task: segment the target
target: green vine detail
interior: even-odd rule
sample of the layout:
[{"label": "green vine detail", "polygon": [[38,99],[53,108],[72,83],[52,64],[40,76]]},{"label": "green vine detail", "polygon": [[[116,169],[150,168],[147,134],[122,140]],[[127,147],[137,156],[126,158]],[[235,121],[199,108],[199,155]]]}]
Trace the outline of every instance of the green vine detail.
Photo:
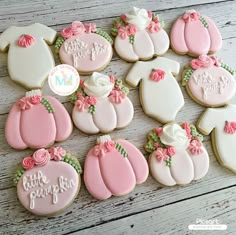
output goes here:
[{"label": "green vine detail", "polygon": [[203,135],[199,133],[194,125],[190,125],[191,132],[192,138],[193,139],[196,137],[198,137],[198,139],[201,143],[203,140]]},{"label": "green vine detail", "polygon": [[89,113],[94,114],[95,114],[96,110],[96,106],[94,105],[90,105],[89,108]]},{"label": "green vine detail", "polygon": [[78,174],[81,174],[82,173],[82,169],[79,162],[78,162],[76,158],[68,154],[69,155],[66,155],[63,157],[61,161],[65,162],[69,164],[75,169]]},{"label": "green vine detail", "polygon": [[73,105],[77,100],[79,98],[77,97],[77,93],[81,93],[85,98],[86,95],[84,91],[80,86],[70,97],[70,101]]},{"label": "green vine detail", "polygon": [[199,20],[201,21],[204,26],[204,27],[208,28],[209,26],[207,22],[204,17],[200,16]]},{"label": "green vine detail", "polygon": [[54,109],[50,103],[46,98],[42,97],[42,98],[41,102],[48,111],[49,113],[53,113],[54,111]]},{"label": "green vine detail", "polygon": [[182,85],[185,86],[189,80],[194,71],[192,68],[189,68],[186,72],[182,80]]},{"label": "green vine detail", "polygon": [[129,35],[129,42],[132,44],[134,44],[135,38],[134,34],[133,36],[132,34],[130,37]]},{"label": "green vine detail", "polygon": [[152,13],[152,20],[155,21],[153,20],[158,19],[159,25],[160,23],[161,28],[164,28],[165,25],[163,20],[160,20],[160,19],[157,13]]},{"label": "green vine detail", "polygon": [[118,17],[113,21],[112,30],[111,28],[111,33],[113,36],[117,36],[118,34],[118,30],[116,26],[116,24],[120,24],[121,26],[125,26],[126,25],[124,21],[119,17]]},{"label": "green vine detail", "polygon": [[116,147],[117,151],[121,153],[121,156],[122,154],[124,158],[127,158],[128,156],[128,152],[124,149],[122,145],[116,142],[115,145],[115,149]]},{"label": "green vine detail", "polygon": [[161,141],[157,134],[155,129],[153,129],[150,133],[149,131],[148,137],[148,141],[145,145],[144,147],[147,152],[150,153],[151,153],[156,150],[156,146],[155,148],[154,143],[158,143],[159,146],[163,148],[165,148],[165,146]]},{"label": "green vine detail", "polygon": [[235,69],[234,71],[231,67],[224,63],[221,63],[221,67],[223,68],[233,75],[235,75]]},{"label": "green vine detail", "polygon": [[23,167],[19,167],[16,172],[13,179],[14,184],[15,184],[16,186],[19,181],[21,177],[25,172],[26,171]]},{"label": "green vine detail", "polygon": [[109,43],[113,44],[113,40],[109,35],[108,33],[100,29],[97,29],[95,33],[105,38]]},{"label": "green vine detail", "polygon": [[58,53],[59,53],[59,50],[63,43],[64,43],[65,39],[61,36],[59,36],[56,41],[55,44],[54,48],[55,46],[55,52]]},{"label": "green vine detail", "polygon": [[166,166],[171,167],[172,163],[172,157],[169,157],[166,161]]}]

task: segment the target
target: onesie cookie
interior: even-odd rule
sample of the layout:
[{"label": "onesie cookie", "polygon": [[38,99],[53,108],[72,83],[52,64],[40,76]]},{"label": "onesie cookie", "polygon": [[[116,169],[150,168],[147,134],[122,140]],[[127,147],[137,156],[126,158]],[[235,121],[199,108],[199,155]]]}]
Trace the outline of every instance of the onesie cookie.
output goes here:
[{"label": "onesie cookie", "polygon": [[134,145],[127,141],[122,139],[112,140],[109,135],[105,135],[98,138],[97,143],[88,153],[85,159],[84,172],[84,178],[85,184],[88,190],[92,196],[100,200],[104,200],[109,198],[112,196],[120,196],[125,195],[131,192],[134,188],[136,184],[140,184],[146,181],[149,172],[148,167],[146,160],[143,155]]},{"label": "onesie cookie", "polygon": [[165,54],[169,48],[169,38],[166,32],[163,28],[164,22],[160,20],[157,14],[152,12],[145,9],[141,9],[134,7],[131,11],[127,13],[122,15],[113,22],[112,31],[112,35],[116,37],[114,43],[114,47],[118,55],[123,59],[129,62],[134,62],[140,60],[148,60],[155,56],[159,56]]},{"label": "onesie cookie", "polygon": [[212,108],[207,109],[201,116],[198,121],[197,127],[204,135],[208,135],[211,133],[212,144],[214,152],[217,158],[221,165],[231,170],[236,173],[236,161],[235,157],[236,151],[236,105],[228,105],[228,106],[216,109]]},{"label": "onesie cookie", "polygon": [[84,24],[79,21],[74,21],[69,27],[62,30],[61,35],[57,40],[55,45],[56,51],[60,52],[59,53],[60,59],[62,63],[71,65],[77,69],[80,74],[86,75],[91,74],[95,71],[100,71],[104,69],[109,63],[112,57],[113,52],[111,44],[112,46],[113,41],[109,35],[105,32],[100,29],[98,29],[94,23],[86,23]]},{"label": "onesie cookie", "polygon": [[179,86],[176,80],[173,76],[179,74],[180,65],[175,61],[163,57],[159,57],[149,62],[142,62],[140,61],[135,63],[129,72],[126,78],[126,82],[135,88],[140,83],[139,93],[140,95],[140,100],[144,111],[147,115],[152,117],[158,120],[159,122],[166,123],[174,121],[176,116],[179,111],[184,105],[184,100],[183,95]]},{"label": "onesie cookie", "polygon": [[42,24],[36,23],[31,25],[24,27],[11,26],[0,35],[0,51],[6,51],[9,46],[8,55],[8,70],[10,77],[14,82],[18,83],[28,89],[42,88],[43,85],[50,71],[55,65],[53,55],[48,45],[53,43],[56,37],[56,31]]},{"label": "onesie cookie", "polygon": [[236,72],[227,65],[222,62],[223,61],[215,56],[200,55],[199,58],[192,60],[189,65],[184,71],[182,77],[182,85],[185,86],[188,93],[195,101],[204,106],[209,107],[217,107],[222,106],[228,103],[234,96],[236,92],[236,82],[234,76]]},{"label": "onesie cookie", "polygon": [[75,104],[72,113],[72,118],[74,123],[77,128],[86,133],[90,134],[94,134],[99,132],[106,133],[110,132],[116,128],[123,128],[127,126],[132,121],[134,113],[133,105],[130,100],[127,96],[129,89],[122,84],[122,80],[116,79],[113,75],[109,76],[100,73],[94,72],[92,76],[84,81],[82,80],[78,89],[71,97],[71,102]]},{"label": "onesie cookie", "polygon": [[14,183],[16,184],[18,197],[22,205],[29,211],[34,214],[42,216],[48,216],[57,214],[61,212],[71,204],[79,193],[81,182],[80,174],[83,172],[77,159],[68,153],[61,147],[54,147],[48,150],[44,149],[40,149],[34,152],[32,156],[28,156],[24,158],[14,177]]},{"label": "onesie cookie", "polygon": [[35,149],[48,147],[54,144],[55,141],[60,142],[66,140],[70,136],[73,127],[71,119],[67,111],[64,107],[58,100],[53,97],[49,96],[42,96],[40,90],[33,90],[25,93],[27,94],[16,102],[11,109],[8,116],[5,127],[5,136],[8,143],[11,147],[19,150],[29,148]]},{"label": "onesie cookie", "polygon": [[220,33],[214,22],[208,17],[202,15],[194,10],[190,10],[185,12],[184,14],[177,19],[172,28],[170,34],[171,45],[173,50],[177,53],[182,55],[186,54],[196,57],[203,54],[214,53],[220,49],[222,45],[222,38]]},{"label": "onesie cookie", "polygon": [[156,128],[151,131],[148,135],[148,140],[145,146],[146,151],[150,154],[149,159],[149,163],[150,171],[154,179],[160,183],[167,186],[182,185],[189,184],[192,180],[196,180],[200,179],[205,176],[208,171],[209,165],[209,157],[207,152],[205,148],[202,143],[204,137],[199,133],[197,132],[196,127],[185,122],[181,126],[175,123],[166,124],[165,126]]}]

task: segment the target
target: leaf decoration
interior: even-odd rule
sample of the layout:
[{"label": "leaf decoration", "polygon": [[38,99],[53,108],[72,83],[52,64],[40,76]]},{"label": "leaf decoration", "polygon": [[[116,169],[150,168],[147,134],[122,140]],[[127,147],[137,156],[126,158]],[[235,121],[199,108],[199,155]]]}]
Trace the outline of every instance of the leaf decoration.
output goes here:
[{"label": "leaf decoration", "polygon": [[81,174],[82,173],[82,169],[80,164],[76,158],[69,154],[65,155],[62,159],[62,161],[63,161],[69,164],[75,169],[78,174]]},{"label": "leaf decoration", "polygon": [[105,38],[109,43],[113,44],[113,40],[109,35],[108,33],[100,29],[97,29],[95,33]]},{"label": "leaf decoration", "polygon": [[186,85],[194,71],[192,68],[189,68],[185,73],[183,78],[182,81],[182,86],[186,86]]},{"label": "leaf decoration", "polygon": [[50,103],[46,98],[42,97],[41,102],[48,111],[49,113],[53,113],[54,111],[54,109]]},{"label": "leaf decoration", "polygon": [[234,76],[236,72],[236,71],[226,64],[225,63],[221,63],[221,67],[228,71],[230,73]]},{"label": "leaf decoration", "polygon": [[208,28],[209,26],[207,22],[203,16],[200,16],[199,20],[201,21],[204,26],[204,27]]},{"label": "leaf decoration", "polygon": [[135,38],[134,34],[133,36],[132,34],[130,37],[129,35],[129,42],[132,44],[134,44]]},{"label": "leaf decoration", "polygon": [[116,142],[115,145],[115,149],[116,147],[117,151],[121,153],[122,156],[123,154],[123,157],[127,158],[128,157],[128,153],[125,149],[124,147],[123,149],[123,147],[120,143]]},{"label": "leaf decoration", "polygon": [[24,173],[26,171],[23,167],[19,167],[16,172],[13,179],[14,184],[15,184],[16,186],[19,181],[21,177]]},{"label": "leaf decoration", "polygon": [[55,52],[58,53],[59,53],[59,50],[63,43],[64,43],[65,39],[61,36],[59,36],[56,41],[55,44],[54,48],[55,46]]}]

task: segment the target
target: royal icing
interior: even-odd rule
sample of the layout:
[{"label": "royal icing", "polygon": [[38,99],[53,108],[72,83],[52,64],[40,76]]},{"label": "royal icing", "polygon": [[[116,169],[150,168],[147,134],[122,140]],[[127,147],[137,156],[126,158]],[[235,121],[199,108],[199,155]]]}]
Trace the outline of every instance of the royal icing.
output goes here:
[{"label": "royal icing", "polygon": [[200,131],[204,134],[208,135],[208,134],[212,133],[213,149],[219,161],[224,167],[228,168],[234,172],[236,172],[236,160],[234,154],[236,151],[236,137],[235,133],[236,127],[235,123],[236,123],[236,105],[228,105],[228,106],[221,108],[216,109],[212,108],[207,109],[200,118],[197,126]]},{"label": "royal icing", "polygon": [[205,106],[221,106],[229,102],[234,96],[236,92],[236,84],[234,76],[233,76],[235,71],[228,66],[224,64],[221,60],[214,56],[201,55],[198,59],[192,60],[190,64],[190,68],[185,71],[184,70],[182,84],[187,87],[187,90],[190,94],[194,98],[200,103]]},{"label": "royal icing", "polygon": [[133,117],[134,111],[133,106],[130,100],[127,96],[129,89],[122,84],[122,80],[115,79],[113,75],[109,76],[95,72],[91,77],[84,81],[82,79],[80,86],[77,91],[71,96],[71,100],[74,105],[72,114],[72,118],[76,127],[82,131],[86,133],[93,134],[100,132],[108,133],[109,132],[116,128],[122,128],[127,126],[131,121]]},{"label": "royal icing", "polygon": [[172,48],[178,53],[184,54],[188,54],[192,56],[198,56],[204,54],[208,54],[209,52],[213,53],[217,51],[221,48],[222,44],[222,38],[220,33],[214,22],[206,16],[202,16],[198,11],[192,10],[188,11],[177,19],[173,26],[171,30],[170,36]]},{"label": "royal icing", "polygon": [[162,184],[168,186],[172,186],[178,184],[188,184],[193,180],[197,180],[205,176],[208,170],[209,166],[209,158],[206,149],[202,146],[203,136],[197,132],[196,127],[185,122],[181,126],[175,123],[171,123],[166,125],[161,128],[160,127],[153,130],[148,134],[148,141],[145,146],[146,151],[150,153],[149,160],[150,169],[151,173],[156,180]]},{"label": "royal icing", "polygon": [[66,151],[60,147],[56,147],[48,150],[44,149],[39,149],[31,156],[25,157],[22,162],[22,168],[18,169],[14,179],[14,181],[17,185],[17,194],[20,201],[25,208],[31,212],[38,215],[51,215],[60,212],[72,202],[78,193],[80,188],[80,175],[82,171],[79,162],[73,157],[66,153]]},{"label": "royal icing", "polygon": [[144,9],[133,7],[132,11],[122,15],[118,18],[114,20],[112,30],[112,34],[116,37],[114,46],[118,54],[122,59],[133,62],[139,60],[146,60],[158,55],[163,55],[168,50],[169,46],[169,38],[167,34],[163,29],[164,23],[159,18],[157,14],[151,12]]},{"label": "royal icing", "polygon": [[96,198],[102,200],[107,199],[112,196],[120,196],[125,195],[131,192],[134,188],[136,184],[140,184],[145,182],[148,176],[148,166],[146,160],[140,151],[132,144],[125,140],[120,139],[116,140],[112,140],[108,135],[98,138],[97,143],[88,153],[85,160],[84,171],[84,179],[87,190]]},{"label": "royal icing", "polygon": [[41,88],[43,85],[50,71],[55,65],[53,55],[50,49],[47,44],[51,44],[54,42],[56,35],[56,31],[44,25],[37,23],[24,27],[11,26],[0,35],[0,50],[5,51],[9,46],[8,55],[8,71],[11,79],[29,89]]},{"label": "royal icing", "polygon": [[16,149],[24,149],[28,147],[31,148],[36,149],[50,146],[56,141],[60,142],[63,141],[69,137],[72,131],[72,124],[71,119],[68,113],[62,104],[58,100],[53,97],[49,96],[42,96],[40,90],[34,90],[29,92],[26,92],[26,96],[22,98],[14,104],[10,111],[6,122],[5,131],[5,136],[7,141],[10,146]]},{"label": "royal icing", "polygon": [[[126,82],[135,87],[138,86],[139,82],[141,83],[140,88],[140,95],[141,103],[143,107],[144,111],[147,115],[155,118],[159,121],[165,123],[169,122],[174,121],[177,114],[179,110],[183,107],[184,103],[184,99],[182,93],[176,79],[172,76],[179,73],[179,63],[169,59],[163,57],[159,57],[149,62],[136,62],[128,74],[126,78]],[[152,73],[157,70],[161,72],[161,76],[152,76]],[[158,82],[154,80],[159,80]]]}]

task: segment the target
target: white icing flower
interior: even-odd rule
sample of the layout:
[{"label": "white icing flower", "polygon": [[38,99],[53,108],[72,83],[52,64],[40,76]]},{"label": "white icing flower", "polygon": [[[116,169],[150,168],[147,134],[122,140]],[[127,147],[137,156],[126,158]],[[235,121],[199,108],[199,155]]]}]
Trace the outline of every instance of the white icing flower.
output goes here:
[{"label": "white icing flower", "polygon": [[132,24],[136,26],[139,30],[143,30],[144,29],[150,24],[151,20],[152,19],[148,17],[148,13],[146,9],[141,9],[134,7],[133,6],[133,10],[127,13],[126,16],[126,21],[130,24]]},{"label": "white icing flower", "polygon": [[190,14],[196,12],[196,10],[192,9],[190,10],[185,11],[185,13],[189,13]]},{"label": "white icing flower", "polygon": [[36,95],[40,95],[41,96],[42,95],[41,90],[37,89],[38,90],[33,90],[26,92],[25,96],[27,97],[31,97]]},{"label": "white icing flower", "polygon": [[101,98],[107,97],[109,95],[113,88],[114,84],[110,81],[110,77],[106,75],[100,73],[94,72],[91,77],[84,82],[85,87],[84,89],[85,93],[89,96],[93,96]]},{"label": "white icing flower", "polygon": [[189,144],[189,140],[186,134],[186,131],[179,126],[178,124],[172,123],[170,124],[164,125],[162,134],[160,137],[161,142],[166,145],[175,147],[176,148],[182,148],[186,149],[187,148]]}]

